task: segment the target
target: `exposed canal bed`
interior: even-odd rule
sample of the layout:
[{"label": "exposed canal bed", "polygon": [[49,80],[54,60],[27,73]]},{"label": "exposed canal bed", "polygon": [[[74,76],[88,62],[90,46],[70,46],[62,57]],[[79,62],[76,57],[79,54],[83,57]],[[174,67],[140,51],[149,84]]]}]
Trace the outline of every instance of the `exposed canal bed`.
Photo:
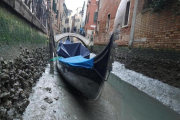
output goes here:
[{"label": "exposed canal bed", "polygon": [[[156,50],[152,49],[140,48],[135,48],[129,49],[126,47],[117,47],[116,49],[115,60],[123,64],[124,64],[125,68],[135,71],[151,78],[156,79],[164,83],[166,83],[170,85],[175,87],[180,88],[180,51],[175,51],[167,49]],[[93,45],[93,53],[99,54],[98,53],[105,47],[103,46],[99,46],[95,45],[94,47]]]},{"label": "exposed canal bed", "polygon": [[[123,70],[122,66],[115,62],[113,69],[114,74],[110,74],[110,76],[108,80],[105,84],[104,90],[101,97],[97,101],[89,100],[85,98],[77,91],[65,81],[61,78],[55,67],[54,75],[50,75],[50,67],[48,66],[42,76],[37,83],[37,84],[33,89],[33,91],[29,98],[30,103],[24,113],[23,118],[25,120],[52,120],[50,119],[57,120],[111,120],[153,120],[151,119],[160,120],[180,120],[180,115],[178,114],[179,104],[177,100],[177,109],[177,113],[174,111],[157,100],[151,97],[145,93],[140,90],[150,87],[149,89],[153,89],[150,84],[142,85],[142,88],[137,88],[124,81],[131,79],[137,81],[142,78],[144,80],[142,75],[134,75],[137,77],[132,76],[128,70]],[[171,95],[169,98],[163,98],[174,102],[174,99],[179,99],[178,94],[180,90],[176,88],[176,93],[176,98],[171,99]],[[118,72],[124,75],[124,78],[118,74]],[[139,87],[143,83],[140,80]],[[154,90],[155,93],[159,93],[158,90]],[[122,71],[118,71],[121,67]],[[116,73],[119,77],[115,76]],[[127,77],[129,79],[123,79]],[[122,79],[118,78],[121,77]]]},{"label": "exposed canal bed", "polygon": [[13,60],[6,60],[1,57],[0,58],[0,120],[11,120],[16,118],[20,120],[22,115],[29,103],[28,99],[31,92],[33,86],[35,86],[37,81],[45,70],[49,57],[48,59],[47,48],[45,47],[41,48],[41,47],[37,48],[33,48],[33,51],[29,51],[28,49],[21,48],[21,51],[20,56]]},{"label": "exposed canal bed", "polygon": [[119,103],[120,99],[117,95],[118,94],[109,84],[105,84],[105,90],[101,97],[98,101],[88,100],[83,97],[79,92],[74,89],[66,82],[61,78],[57,72],[56,68],[53,76],[49,74],[50,70],[50,67],[48,66],[45,71],[45,72],[37,84],[33,89],[33,91],[29,98],[30,102],[30,103],[25,112],[23,118],[25,120],[58,120],[111,120],[109,119],[119,120],[120,116],[119,111],[116,110],[121,107]]},{"label": "exposed canal bed", "polygon": [[144,75],[131,70],[126,69],[124,65],[118,62],[114,62],[113,65],[113,69],[112,73],[116,75],[124,81],[134,86],[145,93],[154,98],[158,100],[167,106],[171,108],[180,114],[180,89],[169,85],[162,82],[158,80],[144,76]]}]

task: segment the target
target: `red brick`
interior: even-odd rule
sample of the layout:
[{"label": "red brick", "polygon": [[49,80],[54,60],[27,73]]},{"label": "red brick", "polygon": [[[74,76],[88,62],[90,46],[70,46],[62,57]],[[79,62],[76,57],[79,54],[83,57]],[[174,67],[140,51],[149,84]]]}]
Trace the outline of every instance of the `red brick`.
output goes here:
[{"label": "red brick", "polygon": [[[145,38],[148,40],[145,42],[134,42],[133,45],[135,47],[140,47],[138,46],[145,47],[150,47],[155,49],[162,48],[167,48],[180,49],[179,47],[175,47],[177,43],[179,46],[180,40],[180,16],[175,16],[173,12],[172,11],[173,6],[169,6],[164,10],[160,13],[151,13],[151,11],[148,11],[144,13],[142,13],[143,6],[144,4],[144,0],[139,0],[137,11],[135,27],[134,39],[138,39]],[[105,34],[109,34],[109,33],[112,29],[115,16],[118,6],[121,1],[122,0],[112,0],[114,1],[108,0],[100,0],[103,1],[103,5],[101,9],[99,11],[98,19],[100,22],[99,33],[96,38],[95,41],[101,41],[102,44],[104,42],[102,41],[106,41],[110,38],[108,37],[103,35]],[[131,0],[131,5],[129,18],[128,27],[121,28],[121,32],[120,39],[117,41],[119,45],[128,45],[131,26],[134,8],[134,1],[136,0]],[[109,14],[111,14],[110,28],[108,32],[106,32],[106,23],[108,15]],[[173,43],[174,44],[169,44],[169,43]],[[108,5],[108,10],[107,8]]]}]

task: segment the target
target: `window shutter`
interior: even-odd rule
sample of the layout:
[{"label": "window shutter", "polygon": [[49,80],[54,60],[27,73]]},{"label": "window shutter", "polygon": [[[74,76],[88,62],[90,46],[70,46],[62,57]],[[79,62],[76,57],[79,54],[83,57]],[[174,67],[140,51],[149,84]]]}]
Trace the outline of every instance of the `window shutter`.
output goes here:
[{"label": "window shutter", "polygon": [[129,14],[130,10],[129,12],[130,6],[130,2],[131,1],[127,2],[126,12],[125,15],[124,26],[127,25],[128,25],[128,20]]},{"label": "window shutter", "polygon": [[108,21],[106,21],[106,33],[108,30]]},{"label": "window shutter", "polygon": [[87,22],[87,17],[86,15],[85,22],[85,26]]},{"label": "window shutter", "polygon": [[58,19],[59,10],[57,10],[56,13],[56,18]]},{"label": "window shutter", "polygon": [[99,12],[94,12],[94,23],[98,22],[97,21],[97,13]]},{"label": "window shutter", "polygon": [[56,14],[56,5],[55,0],[53,0],[53,10]]},{"label": "window shutter", "polygon": [[89,21],[89,13],[88,13],[87,24]]}]

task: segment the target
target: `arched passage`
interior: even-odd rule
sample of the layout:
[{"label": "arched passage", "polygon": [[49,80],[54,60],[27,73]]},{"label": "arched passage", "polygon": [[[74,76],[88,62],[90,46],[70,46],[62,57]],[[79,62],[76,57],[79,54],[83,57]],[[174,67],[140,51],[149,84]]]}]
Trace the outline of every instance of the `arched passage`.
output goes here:
[{"label": "arched passage", "polygon": [[91,42],[90,41],[90,40],[78,34],[74,33],[64,33],[62,34],[57,34],[55,37],[55,42],[57,42],[64,38],[69,36],[70,37],[75,37],[79,39],[85,46],[89,46]]}]

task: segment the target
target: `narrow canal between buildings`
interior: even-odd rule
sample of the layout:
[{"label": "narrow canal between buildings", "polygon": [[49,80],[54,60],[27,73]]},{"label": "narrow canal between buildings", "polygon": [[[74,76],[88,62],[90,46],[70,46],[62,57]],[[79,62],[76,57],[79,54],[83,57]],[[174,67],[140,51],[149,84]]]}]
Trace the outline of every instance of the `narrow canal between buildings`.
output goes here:
[{"label": "narrow canal between buildings", "polygon": [[[96,101],[92,100],[88,100],[85,98],[77,91],[65,81],[61,77],[58,72],[56,68],[54,68],[54,75],[50,74],[50,66],[48,65],[43,76],[39,80],[33,90],[29,98],[30,102],[23,116],[23,120],[179,120],[180,118],[180,107],[177,105],[180,105],[180,89],[165,85],[156,81],[152,83],[152,79],[146,77],[142,75],[129,70],[125,69],[121,63],[115,62],[114,64],[112,73],[110,75],[108,80],[105,84],[103,92],[101,97]],[[157,89],[160,85],[163,89]],[[163,87],[166,87],[167,91],[164,91]],[[167,106],[163,105],[166,104]]]}]

